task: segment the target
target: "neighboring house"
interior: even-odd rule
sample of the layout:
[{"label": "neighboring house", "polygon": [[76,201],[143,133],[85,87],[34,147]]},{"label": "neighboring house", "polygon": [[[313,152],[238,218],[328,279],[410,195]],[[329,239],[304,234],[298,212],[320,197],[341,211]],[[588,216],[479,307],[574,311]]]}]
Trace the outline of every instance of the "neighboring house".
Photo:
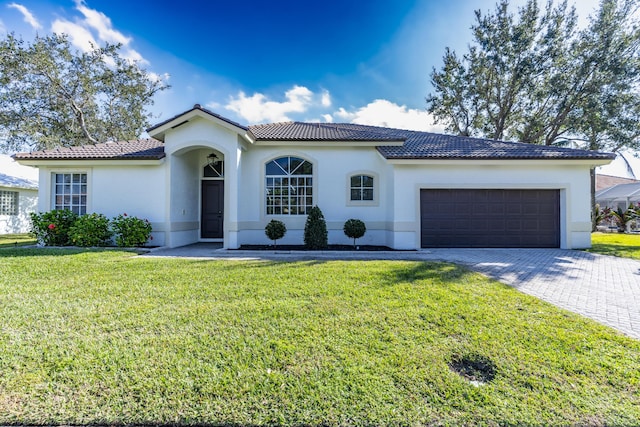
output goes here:
[{"label": "neighboring house", "polygon": [[17,163],[10,157],[6,155],[0,155],[0,234],[5,234],[24,233],[29,231],[30,227],[30,220],[29,213],[36,211],[38,204],[38,171],[36,168],[24,166]]},{"label": "neighboring house", "polygon": [[227,249],[247,244],[270,244],[263,230],[271,218],[284,221],[288,230],[282,244],[302,244],[306,213],[311,206],[318,205],[326,218],[330,243],[351,243],[341,230],[346,219],[363,219],[368,229],[360,244],[384,245],[397,249],[415,249],[423,247],[545,247],[582,248],[590,246],[590,169],[611,162],[613,154],[350,124],[286,122],[246,127],[198,106],[148,129],[151,139],[100,144],[16,154],[19,163],[40,168],[39,211],[68,208],[80,213],[97,212],[112,216],[123,213],[149,219],[153,226],[153,243],[174,247],[201,241],[221,241]]},{"label": "neighboring house", "polygon": [[598,203],[601,208],[609,207],[615,210],[620,209],[624,211],[628,208],[630,204],[636,204],[640,203],[640,182],[634,182],[636,183],[624,184],[619,184],[596,192],[595,196],[597,205]]},{"label": "neighboring house", "polygon": [[595,188],[596,192],[608,188],[621,184],[631,184],[639,182],[640,174],[640,159],[637,152],[626,150],[616,153],[615,159],[609,164],[596,168],[596,184]]}]

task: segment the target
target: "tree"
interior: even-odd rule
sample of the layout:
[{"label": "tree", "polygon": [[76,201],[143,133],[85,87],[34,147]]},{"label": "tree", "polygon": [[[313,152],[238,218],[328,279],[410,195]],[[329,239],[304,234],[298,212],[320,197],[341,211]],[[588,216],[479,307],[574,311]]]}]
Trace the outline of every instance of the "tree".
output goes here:
[{"label": "tree", "polygon": [[354,249],[356,246],[356,239],[360,238],[365,235],[366,230],[366,226],[364,222],[358,219],[349,219],[344,223],[343,230],[346,236],[353,239],[353,243]]},{"label": "tree", "polygon": [[265,228],[265,232],[266,236],[274,242],[274,247],[277,246],[277,240],[283,238],[287,231],[286,226],[283,222],[278,220],[272,219]]},{"label": "tree", "polygon": [[325,218],[321,210],[317,205],[309,209],[308,216],[305,225],[303,238],[305,246],[310,249],[326,249],[328,246],[328,235]]},{"label": "tree", "polygon": [[501,0],[494,13],[485,15],[476,10],[476,23],[472,26],[474,41],[462,58],[447,48],[444,57],[444,67],[440,70],[433,69],[431,76],[434,92],[427,97],[428,109],[439,123],[444,123],[449,131],[457,134],[502,139],[514,139],[525,142],[549,145],[564,144],[569,139],[582,141],[586,148],[616,150],[624,146],[637,147],[640,134],[640,69],[639,65],[640,31],[634,17],[637,9],[637,0],[602,0],[599,9],[585,29],[578,30],[575,8],[568,8],[566,0],[555,6],[550,1],[542,13],[534,0],[529,0],[516,17],[508,11],[508,0]]},{"label": "tree", "polygon": [[152,95],[169,87],[160,80],[155,79],[135,62],[122,58],[119,54],[119,45],[96,46],[91,52],[79,52],[74,50],[66,36],[56,34],[37,38],[30,44],[10,33],[0,43],[0,150],[15,151],[27,148],[34,150],[136,138],[148,125],[149,113],[145,112],[145,107],[153,104]]}]

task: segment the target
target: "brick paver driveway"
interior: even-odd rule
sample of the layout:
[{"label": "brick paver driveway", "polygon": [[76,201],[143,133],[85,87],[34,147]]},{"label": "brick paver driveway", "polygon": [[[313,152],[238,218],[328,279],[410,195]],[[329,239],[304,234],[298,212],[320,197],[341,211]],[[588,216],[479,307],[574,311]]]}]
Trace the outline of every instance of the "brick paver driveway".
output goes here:
[{"label": "brick paver driveway", "polygon": [[223,250],[218,247],[205,244],[198,244],[180,248],[153,251],[147,256],[171,256],[204,258],[281,259],[371,259],[439,260],[458,263],[555,305],[585,316],[612,327],[632,337],[640,339],[640,261],[595,254],[581,251],[554,249],[439,249],[415,251],[371,252],[333,252],[325,251],[311,252],[281,251],[243,251]]},{"label": "brick paver driveway", "polygon": [[640,261],[570,250],[548,249],[439,249],[424,254],[423,259],[436,259],[461,263],[472,269],[555,305],[580,314],[617,329],[630,336],[640,339]]}]

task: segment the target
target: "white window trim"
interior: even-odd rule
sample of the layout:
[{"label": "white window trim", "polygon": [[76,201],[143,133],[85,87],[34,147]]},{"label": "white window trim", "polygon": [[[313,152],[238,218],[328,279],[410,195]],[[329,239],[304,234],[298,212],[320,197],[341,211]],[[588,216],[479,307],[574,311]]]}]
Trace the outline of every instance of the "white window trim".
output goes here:
[{"label": "white window trim", "polygon": [[86,174],[87,178],[86,203],[86,214],[93,212],[92,207],[92,175],[90,170],[84,169],[55,169],[50,171],[49,178],[50,182],[49,189],[50,194],[49,197],[50,202],[49,205],[49,210],[55,210],[56,203],[56,183],[55,176],[58,174]]},{"label": "white window trim", "polygon": [[[346,177],[346,206],[379,206],[379,194],[380,180],[379,175],[375,172],[368,170],[360,170],[348,173]],[[373,177],[373,200],[351,200],[351,178],[355,176],[360,176],[362,175],[367,175]]]},{"label": "white window trim", "polygon": [[261,164],[260,184],[261,204],[261,214],[263,220],[272,219],[276,219],[287,220],[287,226],[291,221],[296,222],[296,219],[306,220],[306,214],[299,214],[295,215],[287,214],[267,214],[266,193],[266,177],[267,179],[266,168],[267,164],[274,160],[284,157],[295,157],[300,158],[308,162],[312,165],[312,172],[311,176],[312,180],[312,206],[317,205],[318,184],[317,173],[318,165],[316,160],[308,155],[297,152],[285,151],[262,159]]}]

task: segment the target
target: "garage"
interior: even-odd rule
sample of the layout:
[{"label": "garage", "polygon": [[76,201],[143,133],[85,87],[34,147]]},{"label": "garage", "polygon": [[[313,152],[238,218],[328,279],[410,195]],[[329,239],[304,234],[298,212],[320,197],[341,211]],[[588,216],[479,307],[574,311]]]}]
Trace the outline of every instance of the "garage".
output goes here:
[{"label": "garage", "polygon": [[560,190],[534,189],[422,189],[420,193],[421,239],[421,248],[468,247],[507,248],[511,247],[528,248],[560,247]]}]

